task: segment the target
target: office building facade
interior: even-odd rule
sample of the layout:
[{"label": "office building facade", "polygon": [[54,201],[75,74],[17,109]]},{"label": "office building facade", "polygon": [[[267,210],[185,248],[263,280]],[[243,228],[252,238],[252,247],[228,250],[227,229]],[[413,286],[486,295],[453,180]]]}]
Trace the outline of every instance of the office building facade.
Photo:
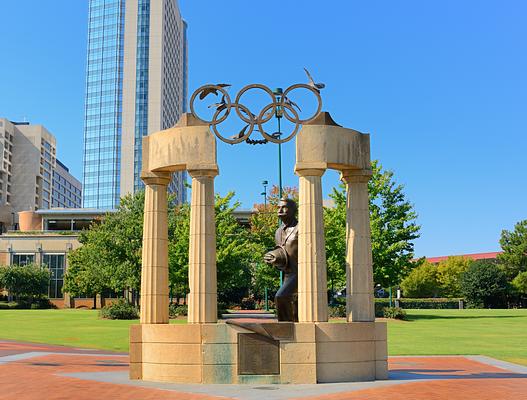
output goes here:
[{"label": "office building facade", "polygon": [[[0,150],[2,157],[0,168],[0,221],[3,225],[1,230],[12,229],[16,221],[18,212],[23,211],[42,209],[48,209],[52,207],[79,207],[82,191],[80,182],[68,172],[68,168],[56,158],[56,139],[43,125],[32,125],[26,122],[20,123],[13,122],[0,117]],[[69,197],[62,202],[54,204],[55,199],[60,199],[63,194]],[[61,187],[67,188],[62,194]],[[57,179],[61,182],[60,186],[56,183]]]},{"label": "office building facade", "polygon": [[52,203],[51,208],[80,208],[82,204],[82,184],[70,173],[68,168],[58,159],[56,159],[56,167],[53,173]]},{"label": "office building facade", "polygon": [[[89,19],[84,142],[83,207],[110,209],[118,206],[120,197],[143,187],[140,177],[143,136],[175,125],[185,108],[187,91],[187,65],[186,25],[180,16],[177,0],[89,0]],[[176,197],[178,203],[186,200],[185,173],[175,174],[169,189]]]}]

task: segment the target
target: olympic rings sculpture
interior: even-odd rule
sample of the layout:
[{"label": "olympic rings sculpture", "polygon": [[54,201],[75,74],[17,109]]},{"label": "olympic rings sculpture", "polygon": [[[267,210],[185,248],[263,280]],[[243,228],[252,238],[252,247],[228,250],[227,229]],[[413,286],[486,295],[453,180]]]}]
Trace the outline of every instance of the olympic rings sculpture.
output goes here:
[{"label": "olympic rings sculpture", "polygon": [[[208,124],[211,131],[222,141],[229,144],[236,144],[245,141],[250,144],[263,144],[268,142],[277,143],[284,143],[294,138],[300,129],[301,125],[312,121],[320,114],[322,107],[322,101],[319,89],[309,84],[295,84],[287,88],[281,93],[275,93],[268,87],[262,84],[253,84],[243,87],[238,93],[233,103],[227,89],[231,85],[225,84],[210,84],[199,87],[192,95],[190,101],[190,108],[192,115],[201,121]],[[314,114],[308,118],[302,119],[296,109],[300,111],[300,107],[289,99],[288,94],[299,89],[306,89],[315,96],[317,103],[317,108]],[[242,96],[250,90],[261,90],[270,97],[270,103],[261,109],[258,114],[254,113],[246,106],[241,103]],[[246,125],[238,134],[228,137],[223,136],[218,130],[218,126],[227,119],[233,109],[237,115]],[[221,100],[207,107],[216,109],[210,121],[198,116],[194,106],[196,99],[202,101],[210,94],[215,95],[218,99],[221,94]],[[274,117],[281,118],[282,116],[295,125],[293,131],[287,135],[277,132],[270,134],[265,131],[264,125]],[[260,132],[264,140],[254,140],[248,139],[255,130]]]}]

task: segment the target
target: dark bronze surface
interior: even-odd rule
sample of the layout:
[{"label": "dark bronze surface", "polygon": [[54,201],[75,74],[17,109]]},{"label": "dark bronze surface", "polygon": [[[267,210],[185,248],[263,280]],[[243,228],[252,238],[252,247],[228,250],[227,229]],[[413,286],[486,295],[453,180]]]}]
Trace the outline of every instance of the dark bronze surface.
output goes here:
[{"label": "dark bronze surface", "polygon": [[253,333],[238,333],[238,375],[276,375],[280,374],[279,342]]},{"label": "dark bronze surface", "polygon": [[296,220],[297,204],[291,199],[281,199],[278,205],[278,216],[283,224],[275,232],[275,240],[276,248],[264,255],[264,261],[268,264],[272,265],[284,272],[282,285],[275,296],[275,301],[277,312],[278,321],[298,321],[298,307],[297,300],[298,282],[297,278],[298,262],[298,221]]},{"label": "dark bronze surface", "polygon": [[[253,84],[243,87],[236,96],[234,101],[231,100],[228,90],[231,85],[227,84],[205,85],[198,88],[192,95],[190,99],[190,112],[198,120],[209,125],[210,131],[223,141],[229,144],[234,144],[245,142],[249,144],[284,143],[294,138],[303,124],[309,123],[318,117],[322,108],[322,99],[319,91],[326,85],[319,83],[315,83],[307,70],[309,84],[295,84],[290,86],[283,91],[274,92],[267,86],[260,84]],[[296,93],[309,92],[315,99],[317,106],[312,115],[302,116],[301,107],[291,99]],[[242,96],[249,91],[253,93],[258,92],[269,98],[269,103],[259,110],[252,110],[242,104]],[[236,115],[243,123],[243,128],[237,133],[231,136],[225,135],[220,132],[218,127],[231,113]],[[283,117],[293,124],[291,132],[267,132],[265,124],[273,118],[279,119]],[[215,96],[214,102],[206,107],[213,111],[213,116],[208,118],[199,115],[195,107],[199,102],[208,100],[210,96]],[[254,131],[258,131],[263,138],[259,139],[249,138]]]},{"label": "dark bronze surface", "polygon": [[237,326],[250,331],[254,332],[256,334],[275,340],[294,340],[294,324],[289,322],[262,322],[264,323],[256,322],[250,322],[238,321],[235,319],[230,320],[226,320],[226,324]]},{"label": "dark bronze surface", "polygon": [[277,323],[269,323],[263,326],[264,328],[271,337],[276,340],[293,340],[294,336],[294,324],[289,322],[281,322]]}]

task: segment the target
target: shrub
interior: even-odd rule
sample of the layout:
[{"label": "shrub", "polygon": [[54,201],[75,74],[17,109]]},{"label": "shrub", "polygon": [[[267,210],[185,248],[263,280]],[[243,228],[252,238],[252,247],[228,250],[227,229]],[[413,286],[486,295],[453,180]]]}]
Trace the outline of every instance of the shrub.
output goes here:
[{"label": "shrub", "polygon": [[17,265],[0,268],[0,287],[4,287],[12,295],[17,299],[29,299],[30,304],[35,299],[42,298],[47,294],[50,276],[50,273],[48,269],[44,269],[32,264],[24,266],[17,266]]},{"label": "shrub", "polygon": [[401,286],[404,295],[410,297],[424,298],[437,297],[440,291],[440,285],[438,279],[438,272],[437,267],[425,261],[425,262],[417,267],[402,281]]},{"label": "shrub", "polygon": [[494,263],[483,260],[473,262],[463,275],[461,285],[462,292],[469,305],[473,307],[499,307],[506,305],[506,297],[508,286],[506,274]]},{"label": "shrub", "polygon": [[29,308],[34,309],[47,309],[56,308],[56,307],[47,297],[43,297],[35,300],[29,305]]},{"label": "shrub", "polygon": [[339,318],[346,317],[346,306],[344,305],[336,305],[332,306],[328,306],[328,313],[329,317],[334,318]]},{"label": "shrub", "polygon": [[217,306],[217,310],[218,318],[220,318],[221,320],[222,314],[226,314],[228,312],[229,306],[226,302],[220,301],[218,301]]},{"label": "shrub", "polygon": [[[256,309],[261,310],[265,310],[266,305],[265,300],[261,300],[256,303]],[[268,306],[269,310],[273,310],[275,307],[274,301],[270,300],[268,300]]]},{"label": "shrub", "polygon": [[107,319],[115,319],[124,320],[139,319],[139,312],[137,308],[129,303],[123,298],[119,298],[116,302],[104,307],[100,311],[100,317]]},{"label": "shrub", "polygon": [[241,304],[240,305],[242,310],[255,310],[256,308],[256,302],[254,298],[255,297],[245,297],[241,300]]},{"label": "shrub", "polygon": [[17,302],[0,302],[0,310],[3,309],[15,309],[19,308],[19,306]]},{"label": "shrub", "polygon": [[402,308],[398,307],[384,307],[383,310],[383,315],[385,318],[396,319],[405,320],[407,319],[407,315],[405,311]]},{"label": "shrub", "polygon": [[458,309],[461,298],[432,298],[416,299],[404,298],[399,300],[399,307],[406,309]]},{"label": "shrub", "polygon": [[187,316],[188,314],[188,306],[186,305],[182,305],[171,303],[169,307],[169,317],[172,318],[176,318],[180,316]]}]

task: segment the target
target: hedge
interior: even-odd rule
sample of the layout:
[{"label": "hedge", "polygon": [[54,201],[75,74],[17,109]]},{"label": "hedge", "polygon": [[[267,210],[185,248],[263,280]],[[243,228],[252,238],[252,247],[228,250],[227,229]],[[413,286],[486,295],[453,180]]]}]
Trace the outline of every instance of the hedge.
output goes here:
[{"label": "hedge", "polygon": [[[399,307],[405,309],[459,309],[459,301],[464,299],[456,298],[403,298],[399,300]],[[385,307],[390,307],[389,299],[383,298],[381,299],[375,299],[376,314],[380,314],[380,310],[381,310]],[[392,299],[392,306],[395,306],[396,299]]]}]

